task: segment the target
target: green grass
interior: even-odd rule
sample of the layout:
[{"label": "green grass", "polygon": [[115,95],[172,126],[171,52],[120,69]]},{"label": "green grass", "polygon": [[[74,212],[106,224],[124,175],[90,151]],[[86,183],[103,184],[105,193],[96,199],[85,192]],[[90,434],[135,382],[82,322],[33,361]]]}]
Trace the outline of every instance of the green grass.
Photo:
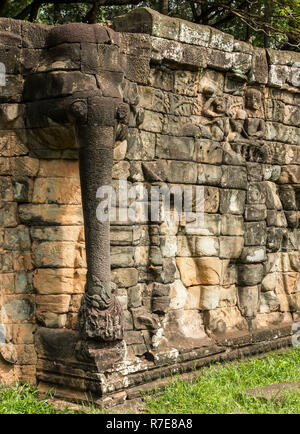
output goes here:
[{"label": "green grass", "polygon": [[39,401],[37,398],[39,394],[38,390],[34,387],[27,385],[20,385],[16,384],[15,386],[7,387],[4,386],[0,387],[0,414],[56,414],[57,410],[49,404],[47,399]]},{"label": "green grass", "polygon": [[[243,361],[222,364],[218,363],[202,369],[201,376],[195,376],[194,382],[183,381],[179,376],[173,377],[169,385],[162,394],[145,396],[144,412],[152,414],[174,414],[178,413],[199,414],[251,413],[256,414],[261,413],[272,414],[277,413],[300,414],[300,393],[287,392],[281,400],[272,400],[268,401],[245,395],[245,391],[252,388],[276,383],[300,381],[300,347],[289,350],[282,355],[272,354],[264,359],[247,359]],[[50,394],[41,400],[37,389],[28,385],[17,385],[10,387],[0,386],[0,414],[74,414],[79,412],[66,408],[58,411],[51,403]],[[90,413],[110,413],[110,410],[103,410],[91,406],[86,409]]]},{"label": "green grass", "polygon": [[171,383],[159,397],[147,397],[147,409],[148,413],[168,414],[183,413],[202,414],[223,414],[236,412],[240,413],[265,414],[300,414],[300,392],[296,393],[286,392],[282,400],[264,400],[249,396],[243,393],[247,390],[255,387],[268,385],[276,383],[300,381],[300,347],[292,349],[281,355],[273,354],[264,359],[250,359],[243,361],[224,364],[217,363],[202,370],[202,375],[194,379],[193,383],[182,380],[179,376],[175,377]]}]

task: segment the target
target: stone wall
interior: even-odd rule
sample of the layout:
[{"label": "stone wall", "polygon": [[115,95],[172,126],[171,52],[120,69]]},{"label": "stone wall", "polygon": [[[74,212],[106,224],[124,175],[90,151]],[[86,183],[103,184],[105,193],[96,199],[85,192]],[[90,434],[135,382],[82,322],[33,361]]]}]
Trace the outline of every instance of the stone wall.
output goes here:
[{"label": "stone wall", "polygon": [[[148,9],[138,8],[127,16],[115,18],[113,29],[79,24],[74,37],[74,24],[55,28],[4,19],[0,21],[2,50],[7,70],[7,85],[1,88],[1,134],[0,151],[1,197],[0,232],[1,274],[0,299],[2,332],[7,342],[0,346],[0,377],[8,382],[18,379],[39,383],[39,388],[56,387],[60,395],[85,399],[89,392],[98,402],[112,404],[138,396],[139,390],[151,388],[173,372],[188,372],[214,360],[226,360],[291,345],[292,323],[300,321],[299,254],[300,173],[300,95],[297,64],[300,54],[255,48],[214,29],[163,16]],[[197,226],[187,219],[174,221],[175,210],[166,221],[149,219],[142,212],[138,221],[115,219],[110,224],[110,252],[112,291],[124,313],[124,338],[105,343],[81,337],[78,319],[87,271],[76,136],[77,132],[64,104],[72,96],[83,99],[92,93],[99,93],[99,113],[105,128],[114,128],[112,185],[117,187],[120,179],[127,179],[127,188],[142,186],[150,193],[153,186],[168,185],[186,193],[185,187],[192,186],[194,206],[196,186],[204,186],[204,223]],[[124,210],[125,204],[117,198],[117,211]],[[62,105],[59,113],[53,108],[59,97]],[[117,114],[115,122],[110,120],[108,110]],[[114,107],[123,103],[124,116]],[[146,200],[140,199],[141,211]]]}]

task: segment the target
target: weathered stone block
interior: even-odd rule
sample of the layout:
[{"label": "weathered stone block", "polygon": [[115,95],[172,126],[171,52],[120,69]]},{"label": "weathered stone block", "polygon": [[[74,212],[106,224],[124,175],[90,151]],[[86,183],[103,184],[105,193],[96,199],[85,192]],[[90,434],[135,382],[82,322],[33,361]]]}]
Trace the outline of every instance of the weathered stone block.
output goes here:
[{"label": "weathered stone block", "polygon": [[192,286],[194,287],[189,287],[187,290],[187,294],[186,301],[184,307],[184,309],[189,309],[189,310],[193,309],[197,309],[197,311],[200,307],[200,300],[201,290],[201,286]]},{"label": "weathered stone block", "polygon": [[16,344],[33,344],[34,342],[34,334],[36,330],[36,325],[34,324],[14,324],[12,329],[13,331],[13,343]]},{"label": "weathered stone block", "polygon": [[217,308],[219,304],[220,296],[220,287],[218,286],[201,286],[200,293],[200,310],[212,310]]},{"label": "weathered stone block", "polygon": [[[40,311],[38,309],[36,313],[38,321],[44,326],[48,328],[60,328],[58,329],[64,328],[67,324],[67,316],[66,314],[62,314],[54,313],[50,311]],[[74,327],[69,327],[73,325],[74,324],[68,324],[68,328],[72,328]],[[73,323],[77,323],[77,314],[76,316],[76,321],[73,321]]]},{"label": "weathered stone block", "polygon": [[284,185],[280,187],[279,194],[282,205],[284,210],[290,211],[298,209],[297,208],[295,191],[293,187],[291,186],[284,186]]},{"label": "weathered stone block", "polygon": [[242,250],[241,257],[241,262],[246,263],[260,263],[265,261],[267,257],[266,256],[266,249],[265,247],[253,246],[247,246]]},{"label": "weathered stone block", "polygon": [[265,191],[260,183],[255,182],[251,182],[248,186],[247,193],[247,204],[265,204]]},{"label": "weathered stone block", "polygon": [[50,177],[55,178],[53,177],[72,178],[79,178],[79,166],[78,161],[57,159],[59,160],[40,160],[40,163],[38,175],[40,177],[46,177],[46,178]]},{"label": "weathered stone block", "polygon": [[235,258],[239,258],[243,249],[244,243],[244,238],[242,237],[220,237],[220,258],[229,258],[233,259]]},{"label": "weathered stone block", "polygon": [[194,235],[215,236],[220,234],[221,230],[221,219],[219,215],[208,214],[204,214],[204,221],[199,224],[195,224],[195,222],[187,223],[184,225],[187,234]]},{"label": "weathered stone block", "polygon": [[222,261],[218,258],[202,257],[204,258],[176,258],[176,263],[178,267],[183,284],[187,287],[191,286],[195,286],[200,284],[205,285],[216,285],[220,284],[222,265]]},{"label": "weathered stone block", "polygon": [[17,294],[20,293],[27,293],[32,292],[33,287],[32,284],[32,274],[27,271],[17,271],[15,275],[15,291]]},{"label": "weathered stone block", "polygon": [[159,135],[157,138],[156,153],[156,157],[161,158],[179,160],[192,160],[194,149],[194,142],[193,138],[183,137],[179,138],[165,135]]},{"label": "weathered stone block", "polygon": [[231,285],[228,287],[220,287],[220,299],[219,306],[221,307],[225,307],[236,306],[237,304],[237,289],[235,285]]},{"label": "weathered stone block", "polygon": [[269,251],[273,252],[278,251],[280,250],[282,245],[284,233],[285,233],[284,229],[280,228],[273,227],[269,227],[268,229],[267,227],[267,240],[266,244]]},{"label": "weathered stone block", "polygon": [[238,288],[238,299],[239,307],[241,310],[243,315],[248,318],[253,318],[256,316],[258,308],[259,298],[259,290],[257,286],[244,286],[246,287],[242,287]]},{"label": "weathered stone block", "polygon": [[31,242],[29,233],[29,229],[24,226],[19,226],[15,228],[7,228],[5,231],[4,237],[3,248],[6,250],[29,250],[31,246]]},{"label": "weathered stone block", "polygon": [[150,160],[154,158],[155,154],[155,147],[156,139],[155,134],[149,133],[151,132],[146,132],[142,131],[140,132],[136,129],[129,128],[127,142],[127,158],[131,159],[146,160]]},{"label": "weathered stone block", "polygon": [[221,235],[234,236],[240,236],[244,235],[244,224],[243,217],[241,216],[226,214],[225,214],[221,216]]},{"label": "weathered stone block", "polygon": [[67,268],[73,268],[75,263],[75,243],[69,242],[43,242],[35,246],[33,243],[33,257],[36,267],[44,267]]},{"label": "weathered stone block", "polygon": [[194,158],[197,162],[213,164],[221,164],[223,159],[223,151],[220,145],[215,143],[209,140],[201,139],[195,139],[195,147]]},{"label": "weathered stone block", "polygon": [[39,312],[48,311],[54,313],[66,313],[69,311],[69,307],[71,299],[70,295],[61,294],[59,295],[37,295],[36,297],[37,311]]},{"label": "weathered stone block", "polygon": [[161,296],[163,297],[153,297],[152,300],[152,311],[155,313],[162,314],[166,314],[168,311],[170,303],[170,298],[165,296]]},{"label": "weathered stone block", "polygon": [[260,298],[259,312],[262,313],[266,313],[278,311],[280,307],[280,301],[276,294],[272,291],[267,291],[269,292],[265,292],[261,293]]},{"label": "weathered stone block", "polygon": [[8,227],[6,228],[14,227],[18,225],[17,212],[17,203],[11,202],[1,202],[0,205],[0,226],[3,227]]},{"label": "weathered stone block", "polygon": [[51,203],[76,205],[81,204],[81,194],[80,183],[79,178],[68,178],[67,183],[65,178],[46,178],[38,178],[35,180],[33,194],[32,203]]},{"label": "weathered stone block", "polygon": [[223,71],[226,71],[231,69],[233,65],[233,61],[234,57],[232,53],[228,52],[225,52],[217,50],[212,50],[208,53],[207,66],[210,68],[212,68]]},{"label": "weathered stone block", "polygon": [[252,66],[250,76],[250,82],[258,83],[261,84],[265,84],[268,82],[269,70],[266,52],[264,49],[255,47],[253,51],[252,64]]},{"label": "weathered stone block", "polygon": [[120,269],[116,269],[112,270],[111,279],[112,281],[120,287],[130,287],[135,286],[138,282],[138,271],[134,268],[118,268]]},{"label": "weathered stone block", "polygon": [[169,161],[168,164],[168,171],[167,180],[172,183],[192,184],[196,184],[197,180],[197,165],[193,163],[189,162],[185,162]]},{"label": "weathered stone block", "polygon": [[29,297],[19,296],[18,297],[14,296],[9,296],[5,302],[2,307],[2,311],[9,320],[8,322],[16,323],[17,322],[30,320],[32,316],[34,311],[34,307]]},{"label": "weathered stone block", "polygon": [[247,330],[247,322],[242,316],[238,307],[227,307],[225,308],[220,308],[213,310],[205,311],[203,317],[204,323],[208,328],[210,330],[217,335],[223,335],[226,331],[230,332],[234,331]]},{"label": "weathered stone block", "polygon": [[170,285],[170,301],[169,308],[170,310],[177,309],[182,309],[184,306],[186,301],[187,295],[187,290],[185,286],[183,285],[182,280],[184,283],[183,279],[179,280],[175,280],[175,282]]},{"label": "weathered stone block", "polygon": [[134,251],[133,247],[126,246],[126,247],[117,246],[113,246],[112,248],[111,246],[111,252],[110,256],[111,264],[112,267],[132,267],[134,264]]},{"label": "weathered stone block", "polygon": [[[42,226],[53,225],[82,225],[83,223],[82,207],[78,205],[68,205],[46,204],[26,204],[19,207],[19,216],[22,222],[32,225],[33,224]],[[13,205],[16,210],[17,204],[13,204]]]},{"label": "weathered stone block", "polygon": [[155,314],[151,314],[150,312],[146,310],[142,307],[137,307],[139,308],[132,308],[131,310],[133,318],[134,325],[137,330],[148,330],[146,329],[154,330],[158,329],[160,325],[159,319]]},{"label": "weathered stone block", "polygon": [[207,165],[203,164],[199,164],[198,167],[198,181],[197,179],[198,184],[203,185],[220,185],[220,183],[222,176],[222,168],[219,166]]},{"label": "weathered stone block", "polygon": [[287,221],[285,215],[286,214],[282,211],[274,210],[268,210],[267,212],[267,216],[266,221],[268,226],[285,227],[287,227]]},{"label": "weathered stone block", "polygon": [[263,265],[261,264],[239,264],[238,267],[238,282],[239,286],[253,286],[261,283],[261,282],[263,278]]},{"label": "weathered stone block", "polygon": [[223,166],[223,174],[221,182],[221,186],[226,188],[243,189],[247,189],[247,172],[245,168],[244,167],[228,166]]},{"label": "weathered stone block", "polygon": [[251,205],[246,205],[245,210],[245,220],[248,221],[262,221],[266,219],[267,217],[267,210],[266,205],[262,204],[253,204]]},{"label": "weathered stone block", "polygon": [[245,206],[245,204],[246,192],[242,190],[226,189],[222,189],[220,192],[220,212],[223,214],[231,213],[234,214],[243,214]]},{"label": "weathered stone block", "polygon": [[267,233],[266,232],[266,223],[264,222],[246,222],[245,225],[245,246],[262,246],[266,244]]},{"label": "weathered stone block", "polygon": [[46,268],[36,269],[33,279],[33,284],[38,294],[44,295],[65,294],[72,294],[80,292],[81,293],[84,291],[85,273],[79,273],[79,270],[75,271],[71,268],[60,268],[56,269]]}]

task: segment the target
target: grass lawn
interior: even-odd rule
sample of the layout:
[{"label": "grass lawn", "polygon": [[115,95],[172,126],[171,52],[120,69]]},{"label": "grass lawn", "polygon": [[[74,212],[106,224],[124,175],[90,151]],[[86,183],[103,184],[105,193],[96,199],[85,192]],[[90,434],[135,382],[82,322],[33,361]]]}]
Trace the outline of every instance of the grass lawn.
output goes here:
[{"label": "grass lawn", "polygon": [[[192,414],[209,413],[213,414],[236,413],[249,413],[256,414],[261,413],[272,414],[277,413],[300,414],[300,391],[296,393],[286,392],[282,400],[264,400],[245,395],[245,391],[252,388],[276,383],[300,381],[300,347],[289,350],[282,355],[272,354],[264,359],[251,359],[223,364],[215,364],[202,370],[202,375],[195,377],[193,382],[184,381],[177,376],[172,379],[169,385],[161,395],[157,396],[152,395],[145,397],[144,413],[157,414],[168,414],[183,413]],[[0,387],[0,414],[43,414],[76,413],[75,410],[66,409],[58,411],[51,404],[49,399],[38,400],[38,392],[35,388],[25,385],[18,385],[10,388]],[[90,407],[89,413],[100,413],[101,410]],[[105,413],[110,413],[106,409]]]}]

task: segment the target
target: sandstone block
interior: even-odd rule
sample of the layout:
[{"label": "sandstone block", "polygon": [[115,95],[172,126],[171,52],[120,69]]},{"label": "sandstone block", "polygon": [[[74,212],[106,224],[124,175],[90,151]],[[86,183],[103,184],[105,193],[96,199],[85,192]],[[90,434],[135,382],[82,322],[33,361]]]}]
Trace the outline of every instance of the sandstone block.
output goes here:
[{"label": "sandstone block", "polygon": [[[50,311],[40,311],[38,308],[37,313],[37,317],[43,326],[50,328],[64,328],[67,324],[67,316],[66,314],[62,314],[54,313]],[[77,317],[76,315],[76,319],[77,321]],[[74,327],[69,327],[72,328]]]},{"label": "sandstone block", "polygon": [[226,307],[235,306],[237,303],[237,289],[235,285],[231,285],[228,287],[220,287],[220,299],[219,306],[222,307]]},{"label": "sandstone block", "polygon": [[225,214],[221,216],[221,233],[222,235],[231,236],[240,236],[244,235],[244,224],[243,217],[235,215],[226,214],[225,216]]},{"label": "sandstone block", "polygon": [[33,257],[36,267],[40,267],[73,268],[75,263],[75,253],[76,255],[75,247],[75,243],[69,242],[41,242],[43,243],[33,245]]},{"label": "sandstone block", "polygon": [[77,205],[81,204],[81,195],[80,182],[78,178],[67,178],[67,180],[64,178],[38,178],[35,180],[33,194],[33,203],[51,203],[64,204]]},{"label": "sandstone block", "polygon": [[130,287],[135,286],[138,282],[138,271],[134,268],[120,268],[112,270],[111,276],[111,280],[120,287]]},{"label": "sandstone block", "polygon": [[170,301],[169,308],[170,310],[177,309],[182,309],[184,306],[186,301],[187,295],[187,291],[181,280],[175,280],[175,282],[170,285],[171,290],[170,291]]},{"label": "sandstone block", "polygon": [[34,324],[14,324],[13,327],[13,343],[18,344],[33,344],[34,342],[34,334],[36,330],[36,325]]},{"label": "sandstone block", "polygon": [[266,254],[266,249],[265,247],[253,246],[247,246],[242,250],[241,257],[241,262],[246,263],[258,263],[263,262],[267,259]]},{"label": "sandstone block", "polygon": [[134,251],[133,247],[126,246],[126,247],[117,246],[113,246],[112,248],[111,246],[111,252],[110,256],[111,260],[111,266],[114,267],[130,267],[134,265]]},{"label": "sandstone block", "polygon": [[280,301],[277,295],[273,291],[269,291],[267,292],[261,293],[260,299],[259,312],[262,313],[266,313],[278,311],[280,307]]},{"label": "sandstone block", "polygon": [[222,175],[222,168],[219,166],[207,165],[203,164],[199,164],[198,167],[198,181],[197,179],[198,184],[203,185],[215,185],[215,186],[220,184]]},{"label": "sandstone block", "polygon": [[0,226],[2,227],[6,227],[8,228],[17,226],[18,222],[17,215],[17,203],[11,202],[1,202],[0,205]]},{"label": "sandstone block", "polygon": [[212,310],[217,308],[219,304],[220,298],[220,287],[218,286],[201,286],[200,295],[200,310]]},{"label": "sandstone block", "polygon": [[263,265],[261,264],[239,264],[238,267],[238,282],[240,286],[253,286],[261,283],[261,282],[263,278]]},{"label": "sandstone block", "polygon": [[221,164],[223,159],[223,151],[221,147],[213,142],[209,140],[201,139],[195,139],[195,145],[194,160],[201,163],[207,163],[215,165]]},{"label": "sandstone block", "polygon": [[246,222],[245,225],[245,246],[262,246],[266,244],[266,235],[267,237],[266,228],[266,223],[264,222]]},{"label": "sandstone block", "polygon": [[199,286],[192,286],[194,287],[189,287],[187,290],[187,295],[184,307],[184,309],[190,310],[193,309],[200,309],[200,304],[201,288],[203,287]]},{"label": "sandstone block", "polygon": [[224,166],[223,169],[223,173],[221,182],[221,186],[226,188],[241,189],[247,189],[247,172],[245,168],[244,167],[234,166]]},{"label": "sandstone block", "polygon": [[139,132],[138,130],[133,128],[129,128],[128,132],[127,145],[127,155],[126,153],[128,159],[137,160],[152,160],[155,155],[155,148],[156,138],[154,133],[143,131]]},{"label": "sandstone block", "polygon": [[183,283],[186,287],[200,285],[216,285],[220,284],[222,265],[222,261],[218,258],[204,257],[202,258],[176,258],[176,262],[180,273],[181,279]]},{"label": "sandstone block", "polygon": [[230,258],[239,258],[242,252],[244,244],[244,238],[242,237],[220,237],[220,258],[225,258],[223,259]]},{"label": "sandstone block", "polygon": [[160,326],[159,318],[154,314],[152,314],[146,310],[142,307],[138,307],[140,308],[132,308],[131,310],[133,318],[134,325],[137,330],[148,330],[146,329],[154,330],[158,329]]},{"label": "sandstone block", "polygon": [[163,159],[186,160],[192,160],[194,151],[194,139],[189,137],[183,137],[179,138],[166,135],[159,135],[157,138],[156,152],[156,156]]},{"label": "sandstone block", "polygon": [[259,290],[257,286],[251,286],[247,287],[240,287],[238,290],[238,298],[239,306],[241,310],[243,315],[249,318],[252,318],[256,316],[258,308],[259,298]]},{"label": "sandstone block", "polygon": [[248,221],[260,221],[265,220],[267,216],[267,212],[266,205],[262,204],[253,204],[251,205],[246,205],[245,212],[245,220]]},{"label": "sandstone block", "polygon": [[[83,292],[83,288],[85,280],[85,272],[81,277],[78,273],[78,270],[74,272],[74,270],[70,268],[61,268],[55,269],[51,268],[43,268],[37,269],[34,273],[33,284],[38,294],[43,295],[66,294],[71,294],[79,292]],[[77,282],[78,278],[82,280],[81,286]]]},{"label": "sandstone block", "polygon": [[168,169],[167,180],[172,183],[191,184],[196,184],[197,180],[197,165],[193,163],[189,162],[185,162],[169,161],[168,164]]},{"label": "sandstone block", "polygon": [[38,175],[40,177],[53,177],[72,178],[79,179],[79,168],[78,161],[74,160],[68,160],[58,159],[56,160],[41,160]]},{"label": "sandstone block", "polygon": [[7,228],[5,231],[3,247],[6,250],[29,250],[31,246],[31,242],[29,233],[29,229],[24,226],[19,226],[15,228]]},{"label": "sandstone block", "polygon": [[230,332],[234,331],[247,330],[248,326],[246,320],[242,316],[238,308],[236,307],[228,307],[224,308],[219,308],[214,310],[204,311],[204,324],[214,333],[218,335],[224,335],[225,332]]},{"label": "sandstone block", "polygon": [[[39,226],[50,225],[83,225],[83,220],[82,207],[78,205],[68,205],[46,204],[35,205],[33,204],[26,204],[19,207],[19,215],[22,222],[33,225],[34,224]],[[13,204],[16,208],[17,204]]]},{"label": "sandstone block", "polygon": [[221,189],[220,194],[220,212],[223,214],[231,213],[234,214],[243,214],[245,206],[246,193],[242,190],[226,189]]},{"label": "sandstone block", "polygon": [[36,295],[37,312],[41,312],[48,311],[54,313],[66,313],[69,311],[69,307],[71,299],[71,295],[60,294],[58,295]]}]

